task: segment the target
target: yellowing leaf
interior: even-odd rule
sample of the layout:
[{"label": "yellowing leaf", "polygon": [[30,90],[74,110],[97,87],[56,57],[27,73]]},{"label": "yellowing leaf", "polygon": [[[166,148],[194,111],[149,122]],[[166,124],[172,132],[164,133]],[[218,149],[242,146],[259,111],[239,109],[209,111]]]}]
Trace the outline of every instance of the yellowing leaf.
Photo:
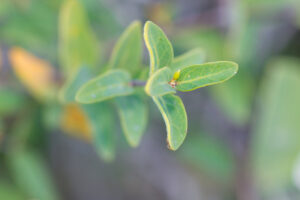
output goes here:
[{"label": "yellowing leaf", "polygon": [[91,141],[91,126],[84,112],[78,105],[74,104],[69,104],[65,106],[61,121],[61,126],[63,131],[74,136],[78,137],[87,141]]},{"label": "yellowing leaf", "polygon": [[53,79],[54,73],[54,68],[48,62],[43,60],[36,57],[32,54],[25,51],[23,48],[13,47],[9,52],[9,57],[13,68],[16,75],[19,79],[24,85],[32,94],[32,95],[41,100],[48,98],[53,94],[54,83]]}]

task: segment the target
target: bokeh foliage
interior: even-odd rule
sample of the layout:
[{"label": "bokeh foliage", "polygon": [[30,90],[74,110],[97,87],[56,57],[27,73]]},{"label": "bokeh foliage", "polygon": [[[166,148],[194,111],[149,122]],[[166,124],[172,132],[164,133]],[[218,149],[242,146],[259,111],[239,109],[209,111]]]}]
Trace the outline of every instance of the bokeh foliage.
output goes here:
[{"label": "bokeh foliage", "polygon": [[[285,47],[279,42],[284,38],[293,42],[293,38],[276,28],[299,33],[300,17],[298,0],[289,0],[237,1],[230,6],[222,24],[203,25],[199,24],[181,26],[177,21],[176,11],[170,12],[171,7],[158,6],[147,16],[155,22],[146,22],[143,36],[142,23],[135,20],[127,29],[119,23],[114,14],[104,3],[92,0],[2,0],[0,4],[0,45],[1,49],[0,70],[0,168],[0,197],[11,199],[35,198],[40,199],[60,199],[49,163],[47,148],[51,133],[62,132],[82,140],[92,146],[104,161],[113,161],[118,153],[116,149],[119,145],[116,134],[119,124],[123,134],[120,139],[127,141],[130,147],[137,147],[143,140],[143,134],[148,126],[152,126],[152,119],[164,120],[166,125],[168,148],[175,150],[187,139],[179,151],[177,158],[186,165],[188,169],[192,168],[221,184],[227,189],[232,189],[241,167],[238,162],[241,157],[247,160],[246,172],[253,183],[255,194],[266,199],[281,199],[276,194],[284,194],[289,199],[297,199],[299,191],[296,187],[295,165],[299,156],[299,122],[300,104],[299,93],[300,68],[299,53],[289,54],[289,46]],[[210,103],[193,104],[194,108],[214,106],[226,120],[230,127],[224,126],[219,121],[219,113],[204,113],[212,116],[207,124],[203,113],[198,113],[196,117],[186,112],[184,107],[185,95],[176,91],[186,91],[225,80],[235,74],[237,70],[235,64],[230,65],[221,76],[211,76],[202,84],[203,79],[190,81],[191,76],[200,77],[201,74],[215,74],[210,65],[218,69],[218,60],[228,60],[237,62],[240,66],[238,75],[223,84],[197,90],[193,94],[199,93],[208,97]],[[99,82],[106,87],[99,93],[94,93]],[[150,109],[156,104],[163,118]],[[84,94],[78,93],[79,88],[85,92],[91,92],[89,101]],[[143,37],[149,54],[149,60],[143,49]],[[281,21],[288,20],[288,26],[280,27]],[[132,85],[146,82],[146,88]],[[146,66],[146,61],[150,61],[150,71]],[[104,75],[116,73],[104,80]],[[275,40],[270,30],[275,30]],[[292,190],[294,196],[286,194]],[[151,97],[155,102],[149,105]],[[155,114],[149,117],[149,110]],[[187,117],[190,125],[187,130]],[[170,86],[173,80],[175,87]]]}]

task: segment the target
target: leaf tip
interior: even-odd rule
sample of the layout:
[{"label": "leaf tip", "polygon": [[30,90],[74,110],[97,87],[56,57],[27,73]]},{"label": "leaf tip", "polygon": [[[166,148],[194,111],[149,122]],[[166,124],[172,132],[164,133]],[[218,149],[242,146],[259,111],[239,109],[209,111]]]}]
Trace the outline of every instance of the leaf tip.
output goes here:
[{"label": "leaf tip", "polygon": [[135,26],[140,27],[141,27],[141,21],[137,20],[134,20],[131,24],[132,27],[137,27]]},{"label": "leaf tip", "polygon": [[82,93],[83,87],[81,87],[78,91],[75,96],[75,101],[79,103],[84,103],[82,104],[87,103],[82,97]]},{"label": "leaf tip", "polygon": [[127,137],[127,141],[130,147],[135,148],[137,148],[139,145],[140,141],[139,140],[135,140],[128,138]]}]

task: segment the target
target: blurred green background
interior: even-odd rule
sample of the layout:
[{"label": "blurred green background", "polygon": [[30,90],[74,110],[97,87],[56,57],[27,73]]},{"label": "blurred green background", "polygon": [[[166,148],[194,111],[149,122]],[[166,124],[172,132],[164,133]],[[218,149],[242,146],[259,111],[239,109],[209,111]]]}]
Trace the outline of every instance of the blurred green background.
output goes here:
[{"label": "blurred green background", "polygon": [[[87,56],[95,57],[99,66],[103,65],[111,53],[114,44],[122,32],[133,20],[152,21],[159,25],[167,34],[174,46],[175,55],[179,55],[187,50],[197,47],[202,48],[206,54],[206,61],[230,60],[238,63],[240,68],[238,74],[232,79],[224,84],[200,89],[182,96],[189,117],[189,127],[187,139],[177,152],[171,152],[165,146],[165,126],[159,113],[151,101],[148,127],[139,147],[133,149],[127,145],[119,127],[119,120],[115,118],[116,157],[114,161],[107,163],[100,158],[90,143],[89,128],[80,110],[74,105],[60,105],[56,98],[59,89],[67,78],[62,69],[64,63],[75,63],[77,58],[73,57],[63,61],[61,48],[64,23],[60,20],[66,11],[61,7],[67,0],[0,0],[0,199],[7,200],[119,200],[136,200],[140,199],[175,200],[296,200],[300,198],[300,0],[78,0],[81,6],[74,14],[71,19],[77,32],[83,33],[92,32],[94,43],[100,53],[94,54],[85,41],[79,41],[71,35],[65,40],[73,41],[80,57],[84,51]],[[148,65],[147,53],[144,46],[144,64]]]}]

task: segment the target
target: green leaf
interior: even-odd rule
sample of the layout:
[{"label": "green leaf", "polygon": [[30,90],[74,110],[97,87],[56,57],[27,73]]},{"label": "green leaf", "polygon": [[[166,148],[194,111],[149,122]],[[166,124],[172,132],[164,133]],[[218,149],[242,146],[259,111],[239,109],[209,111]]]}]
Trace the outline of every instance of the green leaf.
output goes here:
[{"label": "green leaf", "polygon": [[172,63],[170,68],[171,68],[173,72],[174,72],[185,67],[198,64],[202,64],[204,61],[206,56],[203,50],[199,48],[198,48],[191,50],[177,57],[175,57]]},{"label": "green leaf", "polygon": [[259,93],[259,106],[257,110],[259,115],[256,118],[253,130],[253,139],[251,143],[252,155],[252,160],[254,172],[258,186],[263,192],[270,193],[286,187],[290,187],[293,169],[300,152],[300,125],[299,121],[300,117],[300,93],[298,92],[300,87],[300,60],[289,58],[279,58],[268,64],[266,76],[263,79]]},{"label": "green leaf", "polygon": [[217,85],[214,87],[210,87],[210,92],[214,100],[231,121],[239,126],[245,125],[248,121],[252,111],[253,98],[255,87],[255,81],[252,76],[249,76],[249,73],[244,73],[241,71],[239,71],[239,75],[228,81],[224,83]]},{"label": "green leaf", "polygon": [[133,76],[140,66],[141,61],[142,49],[142,43],[141,24],[139,21],[135,21],[127,28],[118,41],[115,46],[110,60],[110,67],[112,68],[116,68],[125,69],[130,71]]},{"label": "green leaf", "polygon": [[5,116],[3,115],[11,114],[18,111],[22,106],[24,102],[25,101],[23,96],[21,93],[17,93],[17,92],[11,89],[7,89],[1,88],[0,91],[0,117]]},{"label": "green leaf", "polygon": [[82,107],[84,111],[89,119],[91,125],[92,131],[92,142],[101,158],[106,161],[111,161],[114,159],[115,153],[115,143],[113,134],[114,132],[114,127],[115,125],[113,116],[110,105],[106,102],[103,102],[99,103],[86,105],[82,105]]},{"label": "green leaf", "polygon": [[176,91],[175,89],[170,86],[169,82],[171,81],[172,77],[170,68],[166,67],[164,67],[155,72],[148,80],[146,84],[145,89],[146,93],[150,96],[159,96],[171,93],[175,93]]},{"label": "green leaf", "polygon": [[137,147],[139,144],[142,136],[145,130],[147,123],[147,119],[148,112],[146,104],[141,94],[135,93],[135,94],[128,96],[121,97],[117,97],[115,100],[119,115],[121,121],[121,125],[126,138],[129,144],[133,147]]},{"label": "green leaf", "polygon": [[167,136],[168,148],[175,151],[176,150],[180,147],[184,140],[186,136],[187,132],[187,117],[184,105],[179,97],[172,94],[168,94],[166,95],[157,97],[153,97],[154,101],[161,113],[165,122],[167,131]]},{"label": "green leaf", "polygon": [[213,60],[223,58],[224,56],[224,42],[226,41],[220,32],[216,31],[213,29],[204,29],[200,27],[199,28],[193,29],[189,29],[181,30],[183,31],[179,34],[174,35],[173,40],[173,46],[177,49],[191,49],[195,47],[200,47],[204,49],[209,60]]},{"label": "green leaf", "polygon": [[198,129],[195,133],[193,132],[189,132],[189,135],[186,140],[184,148],[179,151],[179,155],[184,159],[185,163],[190,164],[194,166],[199,168],[204,174],[211,177],[218,181],[227,182],[232,181],[234,177],[235,167],[235,162],[233,153],[228,145],[223,141],[218,138],[213,137],[213,135],[202,131]]},{"label": "green leaf", "polygon": [[144,39],[149,53],[150,59],[150,74],[152,74],[157,70],[163,67],[168,66],[172,63],[173,57],[174,57],[173,48],[170,42],[162,30],[156,25],[152,22],[148,20],[145,24],[144,29]]},{"label": "green leaf", "polygon": [[92,78],[92,74],[90,69],[87,67],[80,67],[76,74],[73,75],[66,83],[59,92],[59,98],[61,102],[66,103],[74,102],[75,100],[76,93],[81,86],[85,83]]},{"label": "green leaf", "polygon": [[78,102],[86,104],[99,102],[102,101],[118,96],[123,96],[131,94],[133,92],[133,88],[130,85],[130,77],[129,73],[123,70],[117,69],[119,70],[111,70],[91,80],[82,86],[77,93],[75,98]]},{"label": "green leaf", "polygon": [[66,0],[63,4],[60,12],[59,23],[59,46],[61,65],[63,68],[66,75],[71,75],[81,66],[95,67],[99,59],[100,52],[99,54],[98,42],[90,26],[84,9],[80,3],[76,0]]},{"label": "green leaf", "polygon": [[0,196],[2,199],[11,200],[22,200],[27,199],[23,196],[25,195],[16,187],[1,180],[0,185]]},{"label": "green leaf", "polygon": [[236,63],[227,61],[221,61],[217,62],[214,62],[206,63],[198,65],[194,65],[187,67],[183,68],[180,72],[180,75],[177,81],[177,84],[176,89],[180,91],[191,91],[201,87],[203,87],[215,84],[221,83],[229,79],[236,74],[238,70],[238,66]]},{"label": "green leaf", "polygon": [[147,66],[142,66],[142,67],[139,73],[135,75],[137,76],[135,78],[139,79],[137,80],[142,80],[146,81],[149,77],[149,67]]},{"label": "green leaf", "polygon": [[8,159],[11,172],[13,176],[13,179],[16,183],[29,197],[29,199],[57,200],[59,198],[52,179],[51,178],[51,174],[46,166],[44,161],[40,155],[36,153],[27,151],[17,151],[19,152],[14,152],[9,155]]},{"label": "green leaf", "polygon": [[2,27],[0,31],[1,36],[1,40],[12,46],[18,45],[33,52],[39,52],[39,55],[54,59],[56,58],[57,28],[58,3],[51,3],[55,1],[38,1],[34,0],[28,1],[21,1],[1,0],[0,11],[0,19],[8,19],[9,23]]}]

